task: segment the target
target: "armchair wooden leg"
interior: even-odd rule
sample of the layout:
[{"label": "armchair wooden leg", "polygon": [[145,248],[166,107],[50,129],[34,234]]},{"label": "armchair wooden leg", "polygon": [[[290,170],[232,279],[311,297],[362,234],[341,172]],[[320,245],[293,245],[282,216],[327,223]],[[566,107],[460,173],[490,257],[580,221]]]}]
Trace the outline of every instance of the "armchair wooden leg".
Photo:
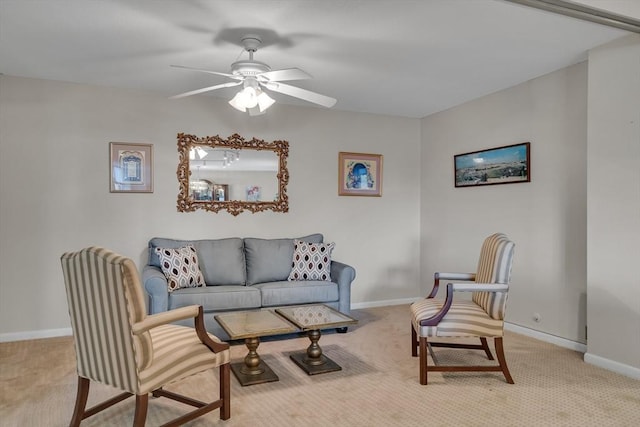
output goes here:
[{"label": "armchair wooden leg", "polygon": [[485,352],[489,360],[494,360],[494,358],[489,348],[488,343],[486,337],[480,337],[482,348]]},{"label": "armchair wooden leg", "polygon": [[134,427],[144,427],[146,420],[148,405],[148,401],[149,397],[147,393],[143,395],[136,395],[136,405],[133,424]]},{"label": "armchair wooden leg", "polygon": [[508,369],[504,353],[502,337],[495,337],[494,341],[496,352],[497,357],[501,368],[506,380],[510,384],[515,384]]},{"label": "armchair wooden leg", "polygon": [[89,391],[90,383],[89,379],[78,376],[78,380],[76,401],[73,415],[72,419],[70,423],[70,427],[76,427],[80,426],[81,421],[84,417],[84,413],[87,401]]},{"label": "armchair wooden leg", "polygon": [[411,328],[411,345],[412,357],[414,357],[418,356],[417,351],[419,343],[418,344],[417,334],[412,323]]},{"label": "armchair wooden leg", "polygon": [[428,368],[427,370],[428,356],[428,343],[426,337],[419,337],[419,359],[420,369],[419,367],[420,375],[420,385],[427,385],[427,374]]},{"label": "armchair wooden leg", "polygon": [[224,420],[228,420],[231,414],[230,409],[230,363],[227,363],[220,366],[219,372],[220,376],[220,397],[222,400],[222,405],[220,409],[220,419]]}]

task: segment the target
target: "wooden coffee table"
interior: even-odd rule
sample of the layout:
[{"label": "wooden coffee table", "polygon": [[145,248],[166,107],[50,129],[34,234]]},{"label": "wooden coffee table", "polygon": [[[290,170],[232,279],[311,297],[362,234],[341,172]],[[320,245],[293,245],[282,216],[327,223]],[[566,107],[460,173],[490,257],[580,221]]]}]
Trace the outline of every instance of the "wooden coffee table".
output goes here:
[{"label": "wooden coffee table", "polygon": [[327,357],[323,355],[322,350],[318,343],[321,336],[321,329],[338,328],[358,323],[357,320],[328,306],[322,304],[280,308],[276,309],[277,313],[296,325],[300,329],[307,332],[309,338],[311,343],[305,352],[290,355],[291,359],[308,374],[312,375],[329,372],[338,371],[342,369],[339,365]]},{"label": "wooden coffee table", "polygon": [[261,337],[282,334],[297,332],[298,330],[294,325],[270,310],[258,310],[254,311],[244,311],[225,313],[213,316],[233,340],[244,339],[248,352],[243,362],[231,363],[231,369],[242,386],[278,381],[278,377],[272,369],[262,360],[257,352]]}]

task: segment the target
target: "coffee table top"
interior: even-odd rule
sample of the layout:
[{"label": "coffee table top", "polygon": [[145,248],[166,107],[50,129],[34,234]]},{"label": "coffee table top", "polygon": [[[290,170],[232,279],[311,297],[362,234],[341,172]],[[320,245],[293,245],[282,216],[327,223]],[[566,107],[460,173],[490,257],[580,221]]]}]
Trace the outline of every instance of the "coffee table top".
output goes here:
[{"label": "coffee table top", "polygon": [[324,329],[336,327],[337,328],[352,324],[357,324],[357,320],[326,305],[322,304],[316,305],[308,305],[289,307],[277,308],[276,312],[299,327],[302,331]]},{"label": "coffee table top", "polygon": [[213,316],[232,339],[252,338],[297,332],[299,330],[295,326],[276,314],[271,310],[257,310],[253,311],[244,311],[225,313]]}]

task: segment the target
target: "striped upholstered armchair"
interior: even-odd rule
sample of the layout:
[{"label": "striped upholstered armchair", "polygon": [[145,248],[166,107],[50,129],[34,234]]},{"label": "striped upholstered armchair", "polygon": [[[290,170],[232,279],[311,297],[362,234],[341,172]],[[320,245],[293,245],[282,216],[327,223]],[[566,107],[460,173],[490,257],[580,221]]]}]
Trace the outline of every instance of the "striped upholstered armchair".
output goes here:
[{"label": "striped upholstered armchair", "polygon": [[[411,304],[412,328],[412,357],[420,356],[420,384],[427,385],[427,371],[501,371],[509,384],[514,383],[507,366],[503,348],[503,326],[515,244],[503,234],[497,233],[485,239],[481,251],[476,273],[435,273],[433,289],[426,299]],[[439,365],[432,347],[470,348],[484,350],[489,360],[494,360],[486,339],[493,338],[498,364],[474,366],[462,365]],[[454,337],[478,337],[481,344],[473,344],[442,342]],[[435,298],[441,280],[454,281],[462,281],[466,283],[447,283],[445,300]],[[472,292],[472,300],[453,299],[455,292]],[[435,366],[428,366],[427,352],[431,353]],[[437,341],[427,341],[434,337]]]},{"label": "striped upholstered armchair", "polygon": [[[198,408],[166,424],[177,426],[220,407],[220,418],[224,420],[230,418],[230,404],[229,345],[205,332],[202,307],[191,306],[147,316],[145,301],[137,269],[133,261],[103,248],[91,247],[78,252],[66,253],[61,257],[77,360],[78,383],[76,403],[71,425],[79,426],[82,419],[89,417],[131,396],[136,395],[136,405],[133,426],[144,426],[146,419],[149,393],[178,401]],[[219,367],[219,397],[209,404],[162,389],[165,385],[203,371]],[[124,392],[85,411],[90,381],[96,381],[111,386]],[[194,317],[195,328],[172,325],[171,322]]]}]

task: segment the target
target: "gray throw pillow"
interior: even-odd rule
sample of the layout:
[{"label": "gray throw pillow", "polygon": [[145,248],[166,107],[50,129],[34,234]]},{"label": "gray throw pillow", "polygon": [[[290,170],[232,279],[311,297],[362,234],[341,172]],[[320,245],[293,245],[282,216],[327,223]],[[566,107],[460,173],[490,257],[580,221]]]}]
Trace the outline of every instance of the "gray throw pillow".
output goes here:
[{"label": "gray throw pillow", "polygon": [[[245,255],[247,266],[247,285],[287,280],[291,271],[294,247],[294,238],[273,239],[244,238]],[[323,235],[318,233],[298,238],[295,239],[304,241],[310,243],[323,243]]]},{"label": "gray throw pillow", "polygon": [[149,242],[149,265],[160,267],[160,261],[154,249],[158,247],[174,249],[193,244],[197,253],[200,269],[207,285],[246,285],[246,272],[242,238],[207,239],[203,240],[179,240],[164,238],[152,238]]}]

